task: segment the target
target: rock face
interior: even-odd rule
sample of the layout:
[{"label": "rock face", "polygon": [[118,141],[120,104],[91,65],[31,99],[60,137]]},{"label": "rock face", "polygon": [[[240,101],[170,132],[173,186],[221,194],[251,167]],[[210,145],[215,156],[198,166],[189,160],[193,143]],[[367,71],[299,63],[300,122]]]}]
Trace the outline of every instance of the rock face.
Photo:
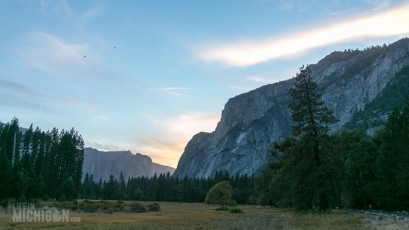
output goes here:
[{"label": "rock face", "polygon": [[134,155],[129,151],[105,152],[90,148],[84,148],[83,178],[87,173],[94,176],[94,181],[98,181],[101,179],[107,181],[112,174],[117,180],[122,171],[123,174],[126,181],[129,177],[152,177],[156,174],[158,175],[164,173],[168,173],[173,174],[174,168],[154,163],[149,156],[143,155],[138,153]]},{"label": "rock face", "polygon": [[[230,99],[226,104],[220,121],[213,133],[197,133],[188,143],[179,161],[174,175],[180,177],[188,176],[193,178],[212,177],[219,170],[228,171],[230,175],[239,174],[256,174],[260,172],[269,157],[269,151],[273,143],[287,137],[291,136],[291,121],[288,106],[291,99],[288,94],[288,90],[293,86],[294,79],[264,86],[257,89]],[[332,127],[333,132],[339,130],[359,111],[364,110],[366,105],[375,99],[385,87],[395,76],[398,71],[409,64],[409,39],[405,38],[398,41],[388,46],[370,48],[363,51],[357,51],[334,52],[327,56],[316,64],[311,65],[312,76],[318,84],[323,99],[328,107],[334,110],[334,114],[340,121]]]}]

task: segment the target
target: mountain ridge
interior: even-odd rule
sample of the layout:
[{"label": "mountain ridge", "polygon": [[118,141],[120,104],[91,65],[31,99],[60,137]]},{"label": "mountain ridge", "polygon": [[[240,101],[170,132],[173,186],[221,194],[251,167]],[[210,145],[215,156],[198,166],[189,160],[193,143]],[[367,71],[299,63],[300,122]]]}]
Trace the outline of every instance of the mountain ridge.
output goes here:
[{"label": "mountain ridge", "polygon": [[175,169],[171,167],[155,163],[152,160],[149,156],[138,153],[133,154],[129,151],[101,151],[91,148],[84,148],[83,177],[84,178],[86,174],[93,175],[95,181],[103,180],[107,181],[112,174],[117,180],[122,172],[125,179],[141,177],[153,177],[156,173],[157,175],[167,173],[173,174]]},{"label": "mountain ridge", "polygon": [[[212,177],[218,170],[227,171],[232,175],[237,174],[256,174],[260,172],[263,166],[270,156],[268,153],[272,143],[291,136],[291,122],[288,104],[291,99],[288,94],[288,90],[293,86],[294,78],[284,81],[267,85],[243,94],[230,98],[223,109],[221,119],[213,133],[201,133],[194,135],[187,145],[179,161],[174,175],[180,177],[188,176],[193,178]],[[363,111],[368,104],[374,100],[402,68],[409,65],[409,39],[405,38],[389,45],[371,47],[362,51],[356,50],[350,50],[342,52],[333,52],[325,57],[315,64],[310,65],[312,78],[317,82],[324,101],[329,108],[334,110],[334,114],[340,121],[331,127],[332,131],[341,130],[347,122],[351,120],[358,111]]]}]

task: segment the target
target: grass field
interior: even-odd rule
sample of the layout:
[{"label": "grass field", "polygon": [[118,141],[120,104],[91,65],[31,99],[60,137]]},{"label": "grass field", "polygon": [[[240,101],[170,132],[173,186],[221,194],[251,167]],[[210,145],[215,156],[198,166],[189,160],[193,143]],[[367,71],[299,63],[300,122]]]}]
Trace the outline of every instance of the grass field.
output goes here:
[{"label": "grass field", "polygon": [[356,214],[339,211],[335,211],[327,213],[300,213],[289,210],[278,209],[266,207],[248,206],[238,206],[244,213],[232,213],[225,211],[216,211],[217,206],[209,206],[204,204],[190,203],[172,203],[160,202],[161,211],[157,212],[137,213],[121,213],[117,212],[112,214],[71,212],[69,213],[70,217],[80,218],[80,222],[58,223],[31,223],[23,222],[13,223],[11,216],[0,215],[0,229],[319,229],[409,229],[409,221],[361,214]]}]

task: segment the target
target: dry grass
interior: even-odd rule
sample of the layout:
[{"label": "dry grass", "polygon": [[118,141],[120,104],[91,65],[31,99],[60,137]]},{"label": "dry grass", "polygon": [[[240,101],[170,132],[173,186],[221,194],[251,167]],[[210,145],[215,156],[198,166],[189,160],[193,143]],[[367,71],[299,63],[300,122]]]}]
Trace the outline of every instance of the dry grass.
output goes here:
[{"label": "dry grass", "polygon": [[202,204],[172,203],[161,202],[160,204],[162,211],[158,212],[140,213],[115,213],[111,214],[93,213],[79,213],[71,212],[70,217],[81,217],[81,223],[13,223],[10,216],[0,216],[0,229],[286,229],[377,229],[409,229],[409,221],[401,220],[396,220],[389,218],[380,218],[376,216],[367,216],[363,214],[354,214],[339,212],[333,212],[324,214],[320,213],[298,213],[290,210],[276,209],[267,207],[247,206],[239,206],[243,213],[234,214],[226,211],[215,211],[216,207]]}]

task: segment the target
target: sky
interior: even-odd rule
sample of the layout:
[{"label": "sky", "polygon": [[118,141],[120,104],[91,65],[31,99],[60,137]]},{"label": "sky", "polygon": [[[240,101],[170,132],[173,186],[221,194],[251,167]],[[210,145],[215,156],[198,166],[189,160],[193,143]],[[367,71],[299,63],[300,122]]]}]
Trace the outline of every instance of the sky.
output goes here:
[{"label": "sky", "polygon": [[342,51],[346,49],[362,49],[375,45],[389,44],[409,35],[409,1],[381,0],[274,0],[113,0],[11,0],[0,2],[0,122],[9,122],[13,117],[17,117],[22,127],[34,126],[46,131],[54,127],[67,130],[74,127],[82,136],[86,146],[105,151],[129,150],[150,156],[154,162],[175,167],[186,145],[193,135],[201,131],[210,132],[215,130],[225,104],[230,98],[268,84],[288,79],[295,76],[300,66],[315,63],[333,51]]}]

